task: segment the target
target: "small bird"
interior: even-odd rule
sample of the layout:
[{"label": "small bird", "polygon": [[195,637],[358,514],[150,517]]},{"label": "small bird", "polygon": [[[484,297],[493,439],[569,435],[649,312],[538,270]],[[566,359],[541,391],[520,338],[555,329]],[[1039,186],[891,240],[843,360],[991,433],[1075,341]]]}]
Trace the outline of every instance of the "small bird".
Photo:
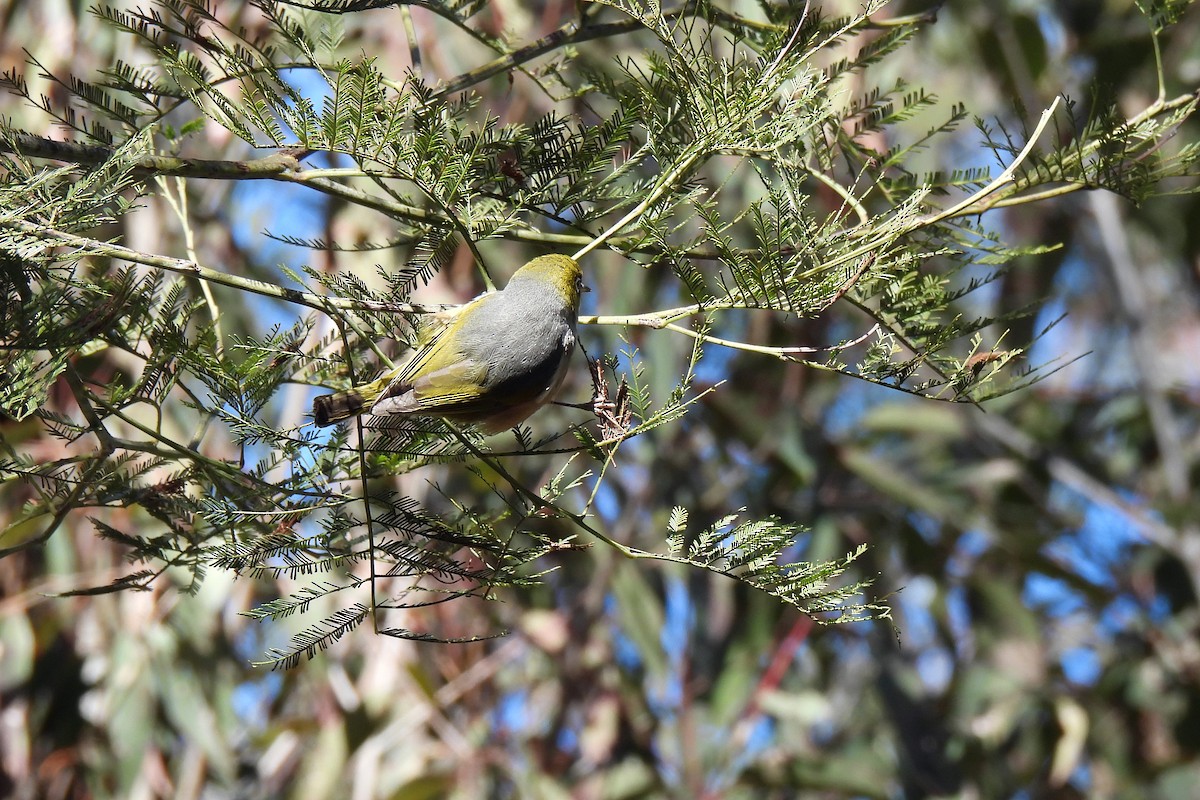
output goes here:
[{"label": "small bird", "polygon": [[420,329],[416,352],[406,361],[372,382],[349,390],[314,398],[313,418],[322,427],[369,410],[373,415],[406,414],[434,417],[475,425],[488,434],[514,427],[552,399],[564,379],[576,342],[576,327],[581,294],[586,291],[579,266],[571,257],[545,254],[531,260],[515,272],[504,289],[483,294],[454,311],[437,315]]}]

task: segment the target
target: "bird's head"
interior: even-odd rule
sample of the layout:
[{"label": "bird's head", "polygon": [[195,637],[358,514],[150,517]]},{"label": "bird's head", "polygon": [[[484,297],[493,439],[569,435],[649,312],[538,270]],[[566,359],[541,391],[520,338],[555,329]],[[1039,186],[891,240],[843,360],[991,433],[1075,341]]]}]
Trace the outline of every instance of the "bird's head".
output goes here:
[{"label": "bird's head", "polygon": [[536,257],[524,265],[512,276],[507,287],[520,286],[525,291],[535,288],[542,291],[552,290],[560,302],[577,312],[582,293],[590,290],[584,285],[580,265],[573,259],[565,255],[551,254]]}]

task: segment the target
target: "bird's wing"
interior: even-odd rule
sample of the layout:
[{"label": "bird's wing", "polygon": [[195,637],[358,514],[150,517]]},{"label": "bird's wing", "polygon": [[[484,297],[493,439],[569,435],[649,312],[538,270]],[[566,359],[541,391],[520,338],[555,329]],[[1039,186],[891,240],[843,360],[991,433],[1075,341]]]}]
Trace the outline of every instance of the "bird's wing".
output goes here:
[{"label": "bird's wing", "polygon": [[412,383],[412,394],[421,409],[430,410],[444,407],[471,403],[485,393],[485,383],[488,371],[487,365],[470,359],[462,359],[446,366],[427,372],[414,379]]},{"label": "bird's wing", "polygon": [[414,377],[428,370],[436,370],[441,366],[438,362],[448,357],[453,358],[456,354],[448,353],[445,347],[438,347],[449,343],[443,342],[451,328],[446,325],[423,327],[418,339],[418,346],[408,361],[404,363],[386,393],[392,392],[393,387],[398,387],[398,391],[404,391],[403,387],[410,385]]},{"label": "bird's wing", "polygon": [[470,409],[484,391],[483,385],[487,371],[486,365],[467,359],[463,359],[441,368],[420,375],[410,380],[399,379],[391,384],[382,396],[376,401],[371,410],[376,415],[395,413],[437,413],[441,411],[453,412],[457,409]]},{"label": "bird's wing", "polygon": [[460,361],[463,357],[458,346],[458,336],[461,325],[459,318],[464,315],[478,311],[482,304],[500,293],[484,293],[464,305],[427,315],[420,325],[415,353],[402,367],[392,383],[396,387],[406,387],[423,374],[437,372]]}]

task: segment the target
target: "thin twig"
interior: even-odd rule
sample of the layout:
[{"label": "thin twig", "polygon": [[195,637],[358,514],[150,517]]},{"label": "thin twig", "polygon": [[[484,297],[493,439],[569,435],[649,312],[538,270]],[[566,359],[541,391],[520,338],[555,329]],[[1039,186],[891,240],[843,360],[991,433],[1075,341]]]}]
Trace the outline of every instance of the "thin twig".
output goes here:
[{"label": "thin twig", "polygon": [[385,302],[318,295],[273,284],[223,273],[187,260],[142,252],[119,245],[63,232],[47,226],[22,220],[0,220],[0,227],[7,226],[30,236],[45,239],[44,247],[60,245],[75,248],[90,254],[110,257],[195,277],[202,280],[306,306],[321,311],[333,308],[345,310],[405,314],[425,314],[445,310],[449,306]]},{"label": "thin twig", "polygon": [[1029,155],[1058,107],[1061,98],[1055,97],[1054,101],[1042,114],[1037,125],[1023,148],[999,176],[975,193],[956,204],[937,213],[919,218],[913,223],[913,229],[927,227],[952,217],[971,213],[970,208],[1011,182],[1016,171]]}]

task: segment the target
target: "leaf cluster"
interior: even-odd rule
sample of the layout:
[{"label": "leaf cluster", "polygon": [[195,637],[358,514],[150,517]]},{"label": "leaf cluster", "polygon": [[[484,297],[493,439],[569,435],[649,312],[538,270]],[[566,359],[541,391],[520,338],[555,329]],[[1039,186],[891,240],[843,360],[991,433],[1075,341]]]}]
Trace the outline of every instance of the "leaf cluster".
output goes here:
[{"label": "leaf cluster", "polygon": [[[0,129],[0,357],[10,378],[0,389],[0,411],[16,420],[35,419],[65,448],[61,458],[33,459],[5,441],[0,478],[32,490],[9,530],[40,528],[9,549],[44,542],[73,511],[137,508],[155,523],[141,534],[94,519],[98,534],[125,544],[134,560],[186,567],[197,579],[209,565],[289,582],[325,575],[260,608],[258,618],[275,620],[319,606],[328,616],[271,657],[283,666],[323,649],[370,617],[385,634],[422,638],[425,632],[379,626],[375,614],[527,585],[546,574],[578,535],[595,536],[627,556],[682,562],[733,578],[810,613],[840,610],[843,620],[883,612],[857,599],[865,584],[833,585],[859,553],[831,562],[787,563],[800,528],[771,517],[735,524],[731,516],[689,538],[677,513],[664,553],[625,546],[607,537],[597,519],[595,499],[636,439],[681,420],[713,386],[699,386],[697,365],[716,347],[754,358],[776,358],[937,399],[976,402],[1028,384],[1040,375],[1018,365],[1028,343],[1002,342],[1015,316],[965,312],[963,300],[998,277],[1013,258],[1035,252],[1006,246],[982,223],[986,211],[1100,187],[1140,200],[1167,178],[1192,176],[1198,152],[1193,144],[1167,151],[1167,141],[1195,110],[1195,97],[1160,98],[1130,120],[1097,100],[1084,121],[1050,110],[1028,130],[977,121],[977,131],[999,168],[918,169],[924,151],[954,135],[968,113],[958,104],[922,132],[937,98],[904,82],[861,88],[873,67],[918,34],[918,18],[879,25],[880,0],[847,18],[826,17],[806,5],[764,4],[752,19],[703,1],[663,10],[658,4],[590,3],[570,30],[521,47],[484,32],[472,21],[481,3],[419,4],[495,53],[495,62],[437,87],[415,71],[393,79],[370,56],[341,56],[339,15],[379,8],[380,3],[252,3],[266,24],[247,30],[198,0],[161,0],[148,10],[99,6],[95,15],[131,36],[150,57],[150,68],[118,61],[97,80],[50,76],[69,101],[62,106],[33,91],[15,69],[3,73],[3,84],[76,137],[60,144],[7,125]],[[411,293],[467,249],[489,288],[494,267],[490,240],[575,250],[580,259],[603,245],[650,274],[649,310],[583,321],[662,331],[691,340],[672,363],[650,363],[632,346],[596,374],[619,385],[598,434],[583,424],[572,442],[519,429],[512,452],[440,421],[365,422],[323,436],[287,417],[281,398],[300,385],[355,385],[391,365],[381,338],[411,344],[422,313]],[[113,245],[96,230],[122,219],[158,178],[275,181],[386,216],[395,233],[386,240],[345,243],[282,234],[279,240],[311,249],[393,251],[405,266],[378,270],[384,289],[347,273],[290,271],[276,284]],[[519,70],[562,107],[526,124],[506,124],[469,89],[502,70]],[[224,336],[212,287],[272,297],[304,308],[292,321],[260,335]],[[754,310],[786,323],[846,314],[832,340],[806,347],[745,340],[738,321]],[[458,462],[473,476],[474,500],[433,492],[424,504],[396,492],[392,483],[430,465]],[[238,139],[243,160],[193,159],[178,154],[205,123]],[[644,57],[597,61],[582,57],[573,43],[617,35],[644,45]],[[571,453],[552,481],[533,479],[525,464]],[[371,598],[331,612],[324,599],[361,589]],[[329,169],[303,165],[313,151],[329,154]],[[69,403],[51,401],[58,386],[68,387]],[[154,570],[117,583],[142,586]]]}]

